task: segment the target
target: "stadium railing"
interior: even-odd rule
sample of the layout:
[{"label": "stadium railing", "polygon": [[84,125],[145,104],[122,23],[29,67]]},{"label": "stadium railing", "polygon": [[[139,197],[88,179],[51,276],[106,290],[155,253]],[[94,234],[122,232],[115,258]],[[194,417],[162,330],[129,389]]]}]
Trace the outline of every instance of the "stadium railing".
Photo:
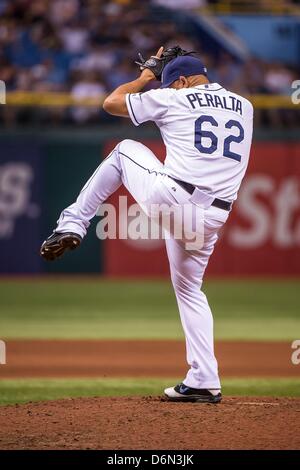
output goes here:
[{"label": "stadium railing", "polygon": [[300,13],[300,6],[293,4],[289,1],[285,0],[220,0],[213,3],[209,3],[200,9],[204,11],[220,14],[251,13],[256,15],[263,14],[285,14],[296,15]]},{"label": "stadium railing", "polygon": [[[33,92],[13,91],[6,94],[6,105],[11,106],[38,107],[51,107],[55,106],[62,107],[75,106],[94,107],[101,106],[105,98],[105,94],[98,97],[78,99],[73,97],[70,93],[60,92]],[[256,94],[248,96],[248,98],[257,109],[300,109],[300,104],[293,103],[290,95],[274,95]]]}]

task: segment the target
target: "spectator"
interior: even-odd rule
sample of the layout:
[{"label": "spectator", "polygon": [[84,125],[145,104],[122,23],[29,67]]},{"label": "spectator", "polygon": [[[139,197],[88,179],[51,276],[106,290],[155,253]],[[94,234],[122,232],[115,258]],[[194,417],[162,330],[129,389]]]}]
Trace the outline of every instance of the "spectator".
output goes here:
[{"label": "spectator", "polygon": [[183,9],[196,9],[202,7],[206,5],[206,0],[183,0],[185,1],[179,0],[152,0],[153,3],[159,5],[166,7],[171,8],[178,10]]},{"label": "spectator", "polygon": [[57,67],[55,63],[52,58],[46,58],[42,63],[35,66],[31,69],[31,74],[36,84],[34,89],[41,91],[61,91],[64,87],[65,79],[65,75],[64,71],[61,67]]},{"label": "spectator", "polygon": [[[256,58],[251,58],[243,64],[238,62],[228,54],[219,54],[218,59],[206,47],[203,52],[199,39],[188,30],[182,21],[182,15],[177,15],[177,21],[173,20],[174,16],[165,9],[164,14],[155,16],[151,5],[163,5],[170,8],[190,9],[197,8],[212,2],[211,0],[153,0],[149,2],[145,0],[0,0],[0,79],[5,81],[8,90],[71,91],[74,98],[98,96],[137,76],[138,70],[134,63],[138,50],[147,58],[161,45],[168,47],[178,44],[187,50],[198,51],[208,70],[209,79],[242,94],[290,94],[291,81],[299,77],[299,73],[281,64],[266,64]],[[72,108],[71,116],[79,123],[89,122],[99,116],[99,110],[88,107],[76,107]],[[275,113],[265,113],[268,122],[271,115],[273,123],[281,118],[275,109]],[[157,87],[159,83],[152,83],[148,86]],[[33,111],[32,107],[28,112],[28,117]],[[47,121],[47,109],[44,114]]]},{"label": "spectator", "polygon": [[121,62],[117,68],[116,67],[116,72],[111,74],[108,74],[107,78],[107,82],[109,87],[109,91],[115,88],[123,83],[128,82],[134,80],[137,76],[137,68],[132,66],[130,62],[129,62],[127,58],[125,58],[122,63]]},{"label": "spectator", "polygon": [[[99,100],[99,108],[100,106],[101,100],[103,96],[107,91],[103,81],[96,73],[91,71],[89,72],[85,72],[73,86],[71,90],[71,95],[74,100],[78,101],[90,98],[94,100]],[[77,107],[73,107],[71,111],[71,115],[75,121],[81,123],[93,120],[97,116],[99,115],[99,109],[98,107],[79,106]]]},{"label": "spectator", "polygon": [[60,37],[62,41],[65,52],[66,51],[73,55],[80,54],[84,53],[87,49],[90,37],[89,33],[85,25],[80,21],[75,21],[67,26],[63,27],[60,31]]},{"label": "spectator", "polygon": [[49,7],[49,16],[52,23],[57,27],[65,25],[79,17],[80,4],[79,0],[51,0]]},{"label": "spectator", "polygon": [[113,48],[108,46],[94,43],[90,47],[88,53],[78,60],[73,62],[72,67],[74,69],[79,69],[88,71],[91,70],[102,72],[102,73],[110,71],[115,64],[116,60],[116,54]]},{"label": "spectator", "polygon": [[274,63],[267,66],[267,71],[264,78],[264,84],[267,92],[275,94],[291,94],[291,84],[295,78],[290,70],[281,64]]}]

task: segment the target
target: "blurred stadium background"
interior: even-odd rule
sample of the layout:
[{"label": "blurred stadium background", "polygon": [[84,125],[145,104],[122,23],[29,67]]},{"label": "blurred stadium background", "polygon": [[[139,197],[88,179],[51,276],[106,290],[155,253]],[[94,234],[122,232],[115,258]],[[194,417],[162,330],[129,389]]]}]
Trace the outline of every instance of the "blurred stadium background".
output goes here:
[{"label": "blurred stadium background", "polygon": [[[186,49],[199,51],[208,68],[210,80],[249,97],[255,107],[255,132],[250,166],[232,214],[209,265],[205,285],[215,316],[217,340],[285,341],[289,358],[291,341],[300,337],[300,311],[299,288],[300,264],[300,104],[292,100],[294,82],[300,79],[300,0],[148,0],[0,0],[0,79],[6,84],[6,103],[0,105],[0,338],[5,339],[101,339],[181,339],[182,335],[174,298],[168,278],[167,260],[162,242],[122,240],[99,240],[96,236],[97,216],[81,249],[54,263],[46,263],[38,256],[40,244],[51,231],[61,210],[72,201],[87,178],[116,143],[127,137],[145,142],[163,160],[164,150],[157,130],[149,123],[137,129],[127,120],[110,116],[100,109],[103,99],[113,88],[138,76],[134,62],[138,51],[150,56],[161,45],[167,46],[179,44]],[[13,401],[14,393],[10,387],[7,399],[4,380],[2,384],[6,401]],[[245,388],[229,387],[229,391],[245,393]],[[145,391],[160,390],[157,385]],[[125,193],[122,189],[112,200]]]}]

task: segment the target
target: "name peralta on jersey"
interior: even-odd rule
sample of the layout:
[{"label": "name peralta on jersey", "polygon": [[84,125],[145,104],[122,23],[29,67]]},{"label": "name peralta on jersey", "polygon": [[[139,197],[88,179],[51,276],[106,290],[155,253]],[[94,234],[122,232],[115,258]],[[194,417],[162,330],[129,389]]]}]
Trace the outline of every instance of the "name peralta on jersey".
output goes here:
[{"label": "name peralta on jersey", "polygon": [[147,121],[154,121],[160,130],[166,148],[165,171],[168,175],[192,184],[214,196],[231,202],[236,199],[238,190],[248,165],[253,129],[253,106],[248,100],[225,89],[217,83],[213,83],[177,90],[171,88],[151,90],[147,92],[126,95],[126,101],[129,114],[132,121],[136,126]]}]

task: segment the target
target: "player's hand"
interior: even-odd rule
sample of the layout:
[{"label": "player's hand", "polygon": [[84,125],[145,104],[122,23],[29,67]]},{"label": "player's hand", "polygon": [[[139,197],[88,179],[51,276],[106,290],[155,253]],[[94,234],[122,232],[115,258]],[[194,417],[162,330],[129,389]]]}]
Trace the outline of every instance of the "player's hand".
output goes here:
[{"label": "player's hand", "polygon": [[[163,71],[166,65],[171,61],[176,58],[180,56],[187,56],[197,53],[194,51],[187,51],[183,49],[179,45],[165,49],[162,47],[160,47],[156,54],[145,60],[141,53],[138,53],[139,60],[134,62],[139,66],[140,71],[142,71],[141,77],[143,77],[146,81],[150,81],[155,79],[161,81]],[[144,71],[147,70],[147,72]]]},{"label": "player's hand", "polygon": [[158,50],[155,56],[150,56],[156,58],[160,58],[162,56],[164,49],[164,48],[162,45]]},{"label": "player's hand", "polygon": [[[144,78],[148,80],[157,80],[156,76],[155,75],[150,69],[146,68],[141,72],[141,78]],[[164,48],[162,45],[158,50],[156,54],[156,55],[150,57],[157,59],[161,57],[163,52]]]}]

